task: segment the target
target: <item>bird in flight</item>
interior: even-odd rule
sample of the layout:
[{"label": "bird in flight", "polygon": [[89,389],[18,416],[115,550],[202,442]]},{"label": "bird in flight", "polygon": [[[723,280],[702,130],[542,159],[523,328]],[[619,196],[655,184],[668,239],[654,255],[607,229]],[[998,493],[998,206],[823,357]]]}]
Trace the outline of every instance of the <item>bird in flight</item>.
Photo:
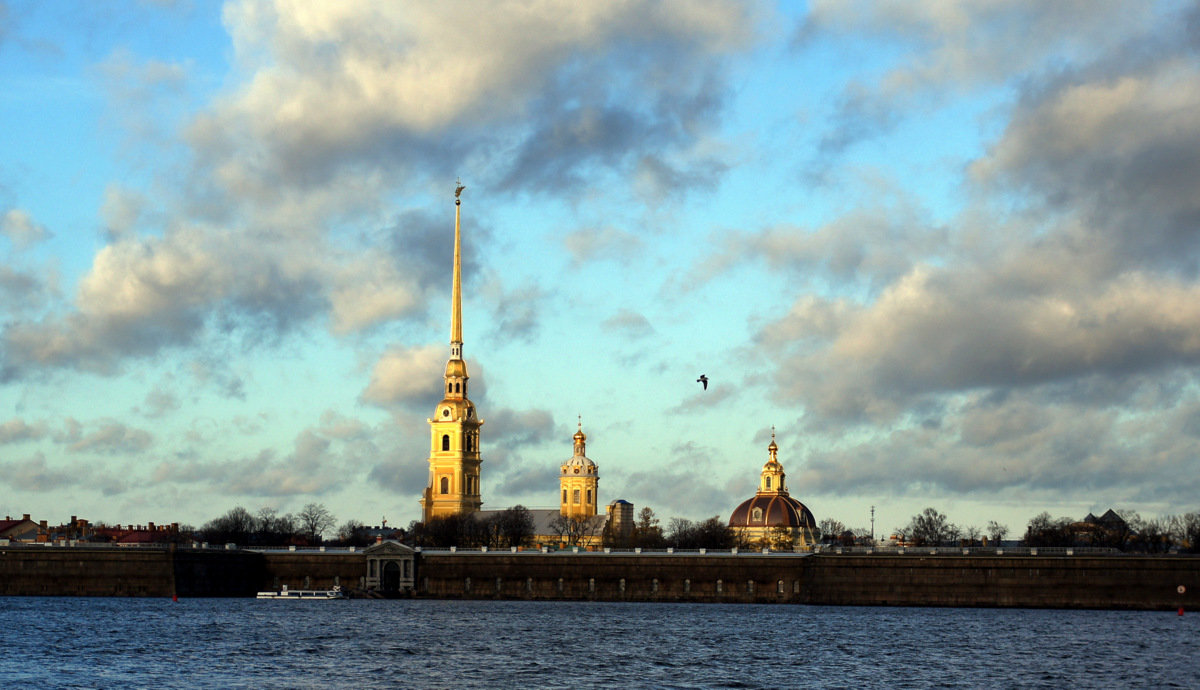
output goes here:
[{"label": "bird in flight", "polygon": [[696,381],[702,383],[704,391],[705,389],[706,391],[708,383],[708,379],[706,375],[702,374]]}]

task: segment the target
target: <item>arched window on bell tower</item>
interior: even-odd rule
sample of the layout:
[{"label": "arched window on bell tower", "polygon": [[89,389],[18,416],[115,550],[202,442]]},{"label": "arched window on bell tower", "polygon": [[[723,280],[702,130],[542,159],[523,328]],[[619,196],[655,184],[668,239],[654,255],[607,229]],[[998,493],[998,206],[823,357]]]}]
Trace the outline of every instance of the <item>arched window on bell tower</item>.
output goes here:
[{"label": "arched window on bell tower", "polygon": [[442,440],[442,451],[450,451],[450,435],[443,435]]}]

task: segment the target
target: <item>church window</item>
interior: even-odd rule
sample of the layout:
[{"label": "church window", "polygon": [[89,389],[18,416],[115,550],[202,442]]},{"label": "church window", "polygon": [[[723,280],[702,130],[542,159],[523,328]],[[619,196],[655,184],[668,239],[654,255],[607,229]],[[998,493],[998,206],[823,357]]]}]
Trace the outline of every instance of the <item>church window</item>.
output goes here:
[{"label": "church window", "polygon": [[770,489],[772,485],[772,478],[769,476],[765,478],[765,485],[767,489]]},{"label": "church window", "polygon": [[450,435],[443,435],[442,440],[442,451],[450,451]]},{"label": "church window", "polygon": [[752,512],[752,522],[761,522],[763,518],[763,513],[761,507],[755,507]]},{"label": "church window", "polygon": [[589,506],[592,502],[592,492],[589,488],[586,492],[586,501]]},{"label": "church window", "polygon": [[472,437],[468,434],[465,439],[466,449],[467,453],[472,451]]},{"label": "church window", "polygon": [[563,488],[562,493],[562,501],[564,504],[567,503],[567,490]]},{"label": "church window", "polygon": [[452,384],[448,383],[447,386],[447,393],[451,393],[452,391]]},{"label": "church window", "polygon": [[444,476],[440,479],[440,493],[444,495],[449,493],[449,478]]},{"label": "church window", "polygon": [[460,383],[456,383],[455,382],[454,387],[456,393],[461,392],[460,387],[461,389],[461,385]]},{"label": "church window", "polygon": [[576,488],[573,492],[573,503],[577,505],[580,503],[580,490]]}]

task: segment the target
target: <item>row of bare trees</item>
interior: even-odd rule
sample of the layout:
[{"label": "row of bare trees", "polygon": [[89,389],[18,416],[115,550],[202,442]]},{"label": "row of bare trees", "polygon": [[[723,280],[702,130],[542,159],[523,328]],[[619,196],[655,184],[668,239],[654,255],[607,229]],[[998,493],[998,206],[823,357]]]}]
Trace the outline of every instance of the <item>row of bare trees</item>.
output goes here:
[{"label": "row of bare trees", "polygon": [[255,515],[239,505],[223,515],[213,519],[201,527],[195,537],[212,543],[231,543],[261,546],[300,544],[321,545],[325,534],[335,526],[335,517],[321,503],[308,503],[296,514],[280,514],[273,508],[263,507]]}]

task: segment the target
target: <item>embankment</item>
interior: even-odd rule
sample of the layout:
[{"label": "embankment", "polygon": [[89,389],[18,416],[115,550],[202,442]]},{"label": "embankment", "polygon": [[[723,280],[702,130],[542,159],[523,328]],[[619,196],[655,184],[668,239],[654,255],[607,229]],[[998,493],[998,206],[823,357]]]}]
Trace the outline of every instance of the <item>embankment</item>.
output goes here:
[{"label": "embankment", "polygon": [[[553,600],[739,602],[829,605],[897,605],[930,606],[1200,610],[1200,556],[857,555],[592,553],[427,551],[417,557],[416,596],[434,598],[491,598]],[[246,596],[285,584],[292,588],[359,587],[366,572],[363,552],[259,551],[211,549],[137,549],[25,546],[0,548],[0,595],[113,596]]]},{"label": "embankment", "polygon": [[361,552],[261,552],[245,550],[174,548],[116,548],[11,546],[0,548],[0,595],[83,596],[156,596],[160,597],[253,596],[257,591],[275,589],[284,583],[293,588],[329,588],[336,584],[356,588],[365,572],[365,561]]},{"label": "embankment", "polygon": [[820,605],[881,605],[1128,609],[1167,609],[1200,607],[1200,557],[1074,556],[834,555],[799,556],[778,554],[699,555],[695,554],[651,555],[464,553],[422,553],[418,575],[418,593],[425,596],[456,598],[584,599],[642,601],[772,602]]}]

